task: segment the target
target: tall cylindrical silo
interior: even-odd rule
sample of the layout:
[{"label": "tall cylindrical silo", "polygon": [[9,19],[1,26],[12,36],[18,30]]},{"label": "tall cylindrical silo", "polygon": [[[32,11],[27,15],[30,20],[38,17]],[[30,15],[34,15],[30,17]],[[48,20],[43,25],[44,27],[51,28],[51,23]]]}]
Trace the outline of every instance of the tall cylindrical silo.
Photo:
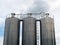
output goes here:
[{"label": "tall cylindrical silo", "polygon": [[35,21],[36,19],[32,17],[25,17],[27,18],[23,18],[23,24],[22,37],[22,45],[35,45],[35,40],[36,42],[35,38],[36,39],[35,35],[36,36],[35,30],[36,32],[35,27]]},{"label": "tall cylindrical silo", "polygon": [[41,26],[40,30],[41,28],[40,32],[41,30],[41,45],[56,45],[55,38],[55,33],[54,26],[54,22],[53,18],[47,17],[46,18],[42,18],[40,24],[41,22],[40,26],[41,24],[40,28]]},{"label": "tall cylindrical silo", "polygon": [[18,45],[19,43],[19,19],[14,17],[9,17],[11,18],[6,18],[5,25],[4,38],[4,44],[2,45]]}]

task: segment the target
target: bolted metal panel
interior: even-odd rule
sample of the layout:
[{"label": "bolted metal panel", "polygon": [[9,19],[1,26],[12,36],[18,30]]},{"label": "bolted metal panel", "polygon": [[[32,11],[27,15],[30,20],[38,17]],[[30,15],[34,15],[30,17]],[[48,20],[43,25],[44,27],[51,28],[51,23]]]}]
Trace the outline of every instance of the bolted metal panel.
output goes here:
[{"label": "bolted metal panel", "polygon": [[19,19],[18,19],[14,17],[15,18],[7,18],[5,22],[5,26],[4,39],[4,44],[2,45],[19,45]]},{"label": "bolted metal panel", "polygon": [[48,17],[44,18],[42,18],[41,21],[41,45],[56,45],[55,41],[55,37],[54,24],[54,20],[52,18]]},{"label": "bolted metal panel", "polygon": [[24,24],[23,25],[22,38],[22,45],[35,45],[35,21],[36,19],[32,17],[27,17],[23,19]]}]

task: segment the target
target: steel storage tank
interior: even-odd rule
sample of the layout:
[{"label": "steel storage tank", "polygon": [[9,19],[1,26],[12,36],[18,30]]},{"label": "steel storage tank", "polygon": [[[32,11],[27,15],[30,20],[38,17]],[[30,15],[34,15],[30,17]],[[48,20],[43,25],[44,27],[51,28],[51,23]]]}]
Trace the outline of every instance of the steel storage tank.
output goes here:
[{"label": "steel storage tank", "polygon": [[4,44],[2,45],[19,45],[19,24],[20,26],[19,22],[20,23],[18,18],[12,17],[8,18],[6,18],[5,25],[4,38]]},{"label": "steel storage tank", "polygon": [[40,29],[41,27],[41,45],[56,45],[55,38],[55,33],[54,26],[54,22],[53,18],[47,17],[46,18],[42,18],[40,24],[41,22],[40,26],[41,24]]},{"label": "steel storage tank", "polygon": [[36,19],[32,17],[25,17],[27,18],[23,18],[23,24],[22,37],[22,45],[35,45],[35,41],[36,37],[35,38],[36,35],[35,30],[36,32],[35,27],[35,21]]}]

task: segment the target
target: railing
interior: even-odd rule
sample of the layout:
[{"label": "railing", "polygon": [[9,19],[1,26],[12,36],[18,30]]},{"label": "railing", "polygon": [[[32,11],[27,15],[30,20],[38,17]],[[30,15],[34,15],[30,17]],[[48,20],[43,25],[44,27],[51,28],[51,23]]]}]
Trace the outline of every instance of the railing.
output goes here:
[{"label": "railing", "polygon": [[21,19],[25,17],[33,17],[37,19],[42,19],[40,18],[49,17],[54,18],[54,15],[51,16],[49,13],[32,13],[20,14],[13,13],[9,14],[6,18],[11,17],[15,17]]}]

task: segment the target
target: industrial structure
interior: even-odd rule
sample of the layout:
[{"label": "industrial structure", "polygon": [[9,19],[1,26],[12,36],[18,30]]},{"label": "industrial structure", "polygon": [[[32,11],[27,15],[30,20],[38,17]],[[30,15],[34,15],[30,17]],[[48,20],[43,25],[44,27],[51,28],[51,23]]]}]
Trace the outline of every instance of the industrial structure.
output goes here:
[{"label": "industrial structure", "polygon": [[[34,17],[31,16],[34,15],[36,16],[42,13],[33,13],[23,14],[19,14],[11,13],[12,17],[10,17],[6,18],[5,25],[4,38],[4,44],[2,45],[20,45],[19,42],[20,44],[19,36],[20,38],[20,27],[21,29],[20,24],[21,26],[20,22],[22,22],[22,30],[21,28],[22,32],[22,44],[21,45],[56,45],[55,38],[55,34],[54,23],[54,19],[48,16],[49,14],[50,13],[46,13],[45,15],[39,16],[42,18],[37,19]],[[22,16],[27,15],[28,15],[28,16],[21,19],[15,17],[15,15],[24,15]],[[43,18],[41,17],[43,16]],[[39,25],[38,23],[39,21]],[[38,24],[38,25],[37,26],[37,24]]]}]

